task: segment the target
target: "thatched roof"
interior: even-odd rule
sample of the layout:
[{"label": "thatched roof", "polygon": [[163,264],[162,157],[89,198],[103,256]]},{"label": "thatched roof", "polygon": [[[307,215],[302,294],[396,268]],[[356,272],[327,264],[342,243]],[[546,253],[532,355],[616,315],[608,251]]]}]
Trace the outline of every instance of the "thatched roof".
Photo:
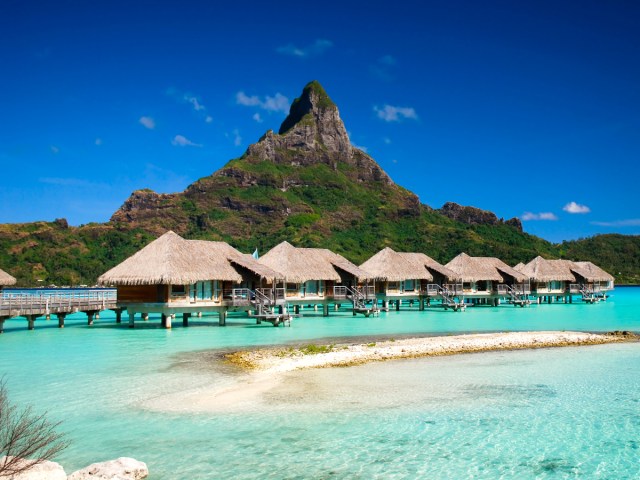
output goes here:
[{"label": "thatched roof", "polygon": [[386,247],[360,265],[360,268],[368,272],[371,277],[383,281],[399,281],[411,279],[433,280],[432,274],[427,270],[422,262],[412,262],[410,259],[388,247]]},{"label": "thatched roof", "polygon": [[590,262],[576,262],[560,259],[548,260],[538,256],[519,270],[532,280],[544,282],[551,281],[568,281],[575,282],[579,280],[576,276],[581,277],[588,282],[599,281],[613,281],[615,278],[597,266]]},{"label": "thatched roof", "polygon": [[332,264],[335,269],[341,270],[358,279],[364,281],[372,279],[368,272],[363,270],[342,256],[328,249],[314,248],[301,248],[303,253],[311,255],[318,255],[324,258],[328,262]]},{"label": "thatched roof", "polygon": [[575,282],[576,279],[572,271],[573,262],[565,260],[548,260],[538,256],[518,270],[532,280],[541,282],[558,281],[568,281]]},{"label": "thatched roof", "polygon": [[424,266],[432,275],[435,272],[443,276],[446,280],[454,281],[459,279],[459,275],[444,266],[430,257],[423,253],[397,252],[400,255],[413,264],[419,264]]},{"label": "thatched roof", "polygon": [[190,284],[200,281],[213,280],[230,281],[238,283],[242,281],[242,277],[232,265],[235,263],[254,272],[260,276],[267,277],[274,273],[247,259],[238,251],[226,243],[200,240],[186,240],[170,230],[118,265],[99,277],[98,283],[104,285],[129,285]]},{"label": "thatched roof", "polygon": [[312,280],[340,281],[341,278],[337,268],[361,280],[365,280],[369,278],[368,274],[343,257],[327,249],[311,248],[297,248],[285,241],[273,248],[259,259],[258,262],[277,272],[280,278],[285,278],[288,282],[301,283]]},{"label": "thatched roof", "polygon": [[591,262],[585,261],[578,262],[572,262],[575,267],[571,269],[579,275],[591,282],[596,281],[613,281],[614,277],[596,265]]},{"label": "thatched roof", "polygon": [[242,254],[238,256],[230,257],[229,259],[232,264],[246,269],[254,273],[259,277],[271,282],[277,279],[282,279],[281,275],[272,269],[262,264],[251,255],[249,254]]},{"label": "thatched roof", "polygon": [[522,273],[522,270],[525,266],[525,264],[521,262],[519,263],[513,267],[516,270]]},{"label": "thatched roof", "polygon": [[12,276],[4,271],[0,269],[0,286],[6,286],[13,285],[16,283],[16,279]]},{"label": "thatched roof", "polygon": [[465,253],[461,253],[444,266],[459,274],[463,282],[473,282],[486,280],[504,282],[506,276],[511,276],[517,281],[525,281],[526,275],[522,274],[497,258],[493,257],[471,257]]}]

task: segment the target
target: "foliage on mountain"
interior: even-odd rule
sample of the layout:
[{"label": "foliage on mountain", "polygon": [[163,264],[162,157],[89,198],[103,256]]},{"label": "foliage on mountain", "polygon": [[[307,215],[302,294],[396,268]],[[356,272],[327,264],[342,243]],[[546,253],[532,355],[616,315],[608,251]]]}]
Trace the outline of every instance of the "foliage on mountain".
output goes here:
[{"label": "foliage on mountain", "polygon": [[[580,242],[566,242],[559,247],[524,232],[518,218],[504,221],[491,212],[448,202],[438,211],[421,203],[416,195],[396,184],[369,155],[351,145],[337,108],[319,83],[314,81],[308,84],[294,102],[278,133],[269,130],[239,158],[232,160],[212,175],[199,179],[181,193],[159,194],[147,189],[134,192],[114,214],[108,223],[69,228],[65,220],[14,225],[0,225],[0,267],[15,276],[21,285],[48,284],[93,284],[99,275],[136,251],[152,239],[170,229],[187,238],[223,240],[245,252],[264,252],[285,239],[297,246],[313,246],[330,248],[359,264],[385,246],[390,246],[399,251],[420,251],[444,263],[462,251],[472,255],[496,256],[511,264],[526,262],[540,254],[548,258],[567,257],[594,261],[613,273],[630,280],[638,269],[640,243],[636,237],[595,237],[599,248],[582,248]],[[611,242],[626,246],[623,251],[636,257],[628,263],[624,257],[613,256],[602,264],[600,256]]]},{"label": "foliage on mountain", "polygon": [[616,282],[640,285],[640,236],[635,236],[616,234],[604,234],[583,239],[571,241],[565,241],[558,246],[559,253],[563,258],[584,259],[589,259],[616,277]]}]

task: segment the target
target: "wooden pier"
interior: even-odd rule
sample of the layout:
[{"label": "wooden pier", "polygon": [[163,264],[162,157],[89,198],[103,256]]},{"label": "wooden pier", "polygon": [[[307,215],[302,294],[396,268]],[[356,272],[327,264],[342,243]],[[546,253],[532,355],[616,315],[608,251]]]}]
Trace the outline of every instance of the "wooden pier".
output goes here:
[{"label": "wooden pier", "polygon": [[114,310],[116,314],[116,321],[120,322],[122,310],[117,307],[117,297],[115,289],[92,290],[73,290],[62,289],[54,292],[46,293],[39,291],[14,293],[10,291],[4,291],[0,297],[0,333],[3,332],[4,322],[9,318],[24,317],[27,321],[27,329],[34,330],[36,318],[56,315],[59,328],[64,328],[65,317],[69,314],[81,312],[86,314],[88,325],[93,325],[94,319],[98,318],[99,312],[106,310]]}]

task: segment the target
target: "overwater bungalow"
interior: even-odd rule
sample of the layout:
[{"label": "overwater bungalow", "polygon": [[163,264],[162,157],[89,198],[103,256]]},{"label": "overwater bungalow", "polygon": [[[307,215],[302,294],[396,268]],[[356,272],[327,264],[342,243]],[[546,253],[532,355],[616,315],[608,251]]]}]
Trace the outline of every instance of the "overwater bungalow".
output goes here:
[{"label": "overwater bungalow", "polygon": [[451,284],[455,284],[457,276],[453,271],[448,269],[423,253],[397,252],[387,246],[359,266],[376,279],[376,296],[378,300],[382,301],[384,310],[389,308],[389,302],[395,302],[396,309],[399,309],[401,301],[407,300],[412,301],[417,300],[420,309],[424,309],[424,301],[437,296],[447,302],[454,300],[448,298],[446,291]]},{"label": "overwater bungalow", "polygon": [[373,293],[373,286],[365,284],[371,279],[370,275],[343,257],[327,249],[315,248],[298,248],[285,241],[272,248],[257,261],[276,272],[283,281],[284,294],[287,303],[293,305],[298,311],[300,305],[323,305],[323,315],[328,315],[328,304],[338,304],[343,300],[353,302],[355,308],[367,308],[363,306]]},{"label": "overwater bungalow", "polygon": [[531,283],[531,293],[541,302],[546,301],[550,303],[555,300],[561,300],[572,302],[573,295],[582,295],[584,300],[591,303],[606,298],[606,292],[614,288],[614,277],[590,262],[576,262],[559,259],[549,260],[539,256],[525,265],[518,265],[514,268],[527,276]]},{"label": "overwater bungalow", "polygon": [[0,291],[1,291],[3,287],[8,286],[15,285],[16,281],[16,279],[12,276],[6,272],[0,269]]},{"label": "overwater bungalow", "polygon": [[516,270],[497,258],[493,257],[471,257],[465,253],[461,253],[444,266],[453,271],[460,277],[462,284],[462,293],[466,299],[470,299],[475,304],[486,304],[499,305],[501,299],[505,299],[516,305],[522,306],[528,304],[528,296],[530,289],[527,276]]},{"label": "overwater bungalow", "polygon": [[171,328],[171,318],[183,313],[183,323],[187,324],[189,316],[195,313],[216,312],[220,315],[220,324],[224,326],[228,310],[269,310],[277,304],[273,288],[278,277],[277,273],[249,256],[243,254],[224,242],[197,240],[186,240],[170,230],[118,265],[99,277],[98,284],[117,287],[118,306],[127,310],[131,327],[136,313],[146,317],[149,313],[161,313],[164,327]]}]

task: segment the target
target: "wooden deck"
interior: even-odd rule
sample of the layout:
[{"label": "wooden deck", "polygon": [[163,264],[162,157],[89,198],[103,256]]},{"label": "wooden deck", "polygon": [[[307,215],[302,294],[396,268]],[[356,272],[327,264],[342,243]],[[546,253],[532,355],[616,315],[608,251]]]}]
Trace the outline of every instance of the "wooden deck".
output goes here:
[{"label": "wooden deck", "polygon": [[42,293],[38,291],[23,293],[4,292],[0,298],[0,332],[2,334],[4,323],[8,318],[23,317],[27,320],[28,330],[33,330],[35,320],[40,317],[46,317],[53,314],[58,318],[59,327],[63,328],[66,315],[78,312],[87,314],[88,324],[92,325],[94,319],[99,312],[105,310],[115,310],[119,319],[120,312],[117,306],[117,297],[115,289],[106,289],[97,291],[91,290],[77,290],[65,289],[51,293]]}]

